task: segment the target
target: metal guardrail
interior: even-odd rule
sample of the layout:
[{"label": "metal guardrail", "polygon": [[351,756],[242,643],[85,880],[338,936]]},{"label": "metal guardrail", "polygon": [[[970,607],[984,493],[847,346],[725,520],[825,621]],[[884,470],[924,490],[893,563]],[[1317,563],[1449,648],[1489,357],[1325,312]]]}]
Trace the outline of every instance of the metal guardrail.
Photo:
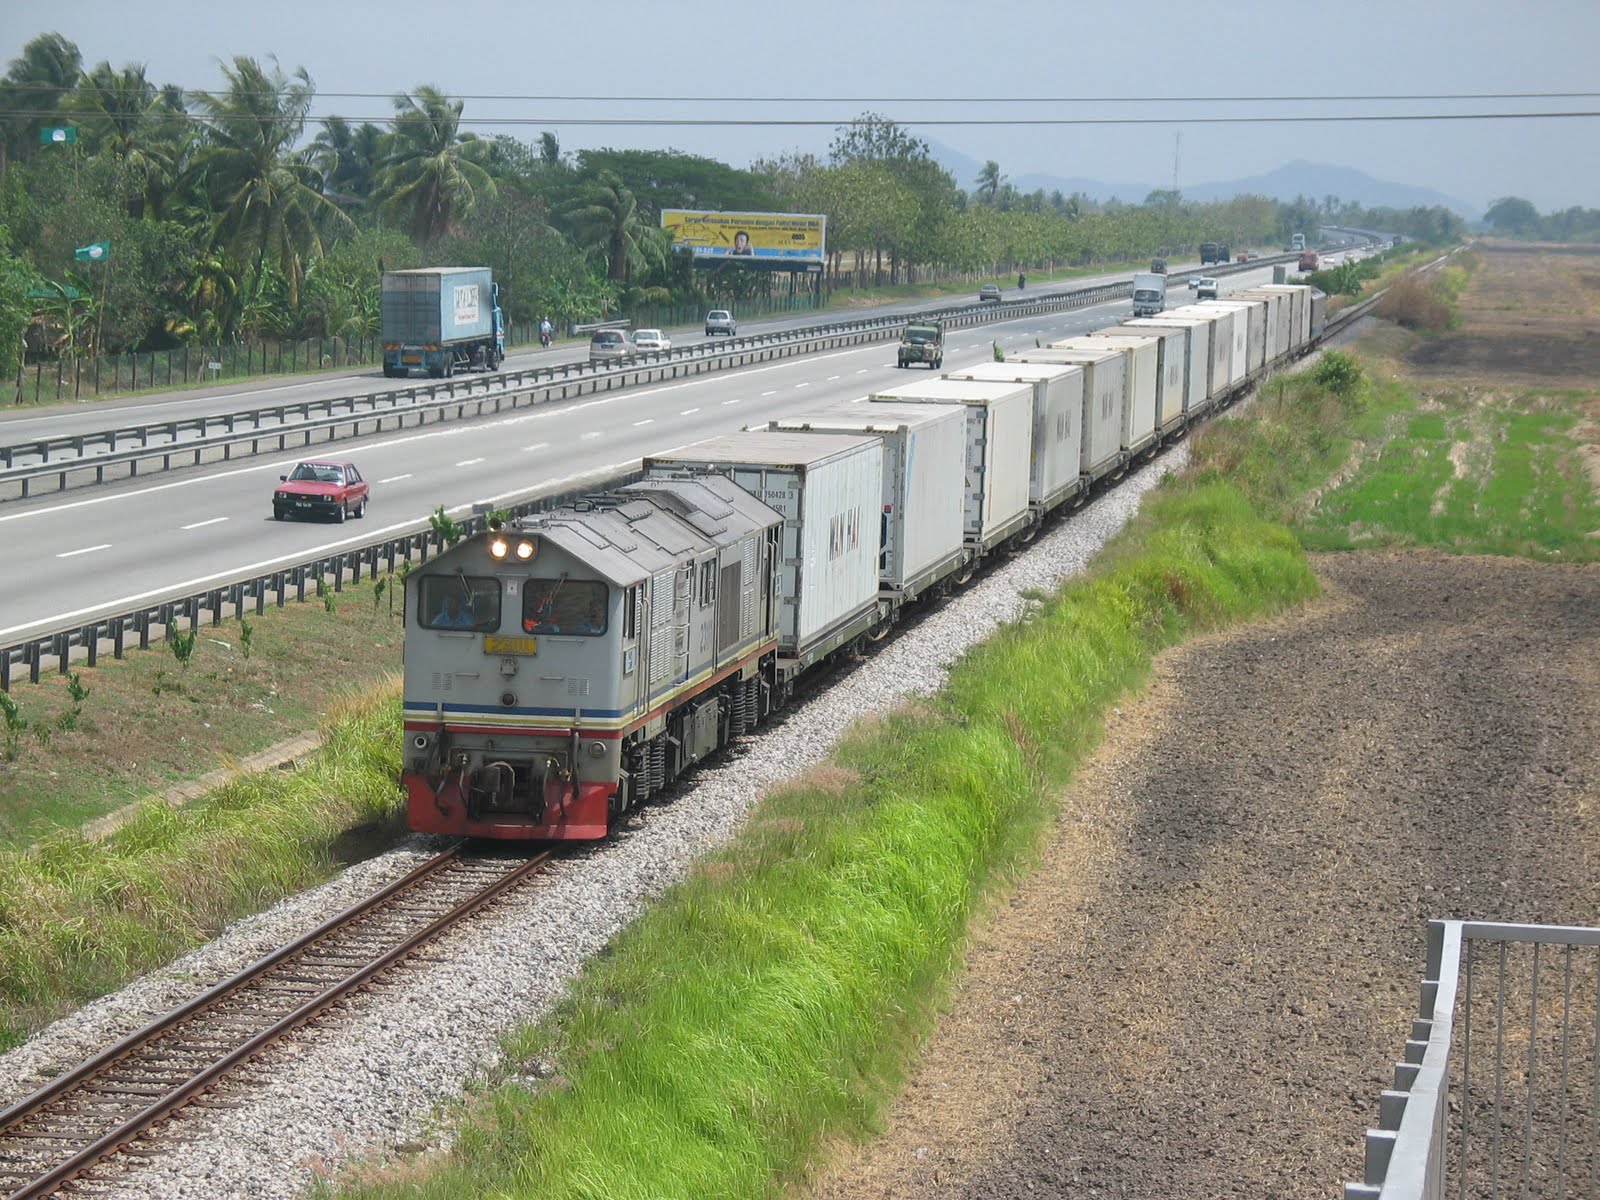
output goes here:
[{"label": "metal guardrail", "polygon": [[1600,928],[1437,920],[1429,922],[1426,971],[1402,1062],[1394,1065],[1394,1087],[1381,1093],[1379,1127],[1367,1132],[1363,1182],[1345,1184],[1343,1200],[1427,1200],[1543,1196],[1600,1197]]},{"label": "metal guardrail", "polygon": [[[0,648],[0,691],[9,691],[16,668],[25,670],[30,681],[37,682],[46,669],[65,675],[76,661],[94,667],[105,648],[120,659],[131,641],[146,650],[154,639],[166,639],[186,622],[192,630],[204,621],[216,626],[227,616],[239,617],[264,611],[269,598],[276,606],[317,596],[326,587],[340,593],[347,582],[356,583],[415,559],[422,562],[444,544],[432,526],[338,554],[322,556],[128,610],[109,612]],[[1131,281],[993,305],[974,305],[947,311],[940,319],[956,328],[987,323],[999,307],[1007,317],[1085,306],[1130,293]],[[531,494],[528,500],[504,508],[514,516],[541,511],[604,487],[619,486],[642,476],[637,473],[599,476],[555,494]],[[1377,297],[1342,312],[1328,322],[1327,334],[1366,314]],[[445,407],[496,404],[495,412],[512,398],[508,393],[442,402]],[[852,334],[861,341],[871,340],[915,317],[880,318],[888,324]],[[486,516],[475,516],[457,523],[472,533],[482,529]],[[778,349],[760,346],[729,353],[749,354]],[[278,436],[274,433],[247,435],[235,441]],[[166,453],[188,453],[190,448],[167,448]],[[1262,265],[1261,259],[1238,269]]]},{"label": "metal guardrail", "polygon": [[[53,482],[58,491],[78,483],[103,483],[111,471],[137,477],[143,464],[157,464],[163,470],[269,451],[284,452],[295,437],[301,446],[338,439],[340,429],[350,437],[383,431],[387,415],[402,429],[409,415],[418,413],[416,423],[476,416],[531,404],[710,371],[872,340],[897,332],[912,316],[885,316],[826,324],[642,354],[606,363],[577,362],[312,401],[267,406],[238,412],[164,421],[0,446],[0,486],[25,499],[38,483]],[[1037,297],[935,310],[938,318],[954,328],[1092,304],[1129,295],[1131,284],[1121,282],[1062,292],[1041,292]],[[1233,274],[1294,257],[1285,255],[1208,268],[1212,275]],[[473,397],[482,391],[471,411],[460,400]],[[133,449],[118,451],[119,443],[136,442]],[[756,350],[782,350],[772,354],[751,354]]]}]

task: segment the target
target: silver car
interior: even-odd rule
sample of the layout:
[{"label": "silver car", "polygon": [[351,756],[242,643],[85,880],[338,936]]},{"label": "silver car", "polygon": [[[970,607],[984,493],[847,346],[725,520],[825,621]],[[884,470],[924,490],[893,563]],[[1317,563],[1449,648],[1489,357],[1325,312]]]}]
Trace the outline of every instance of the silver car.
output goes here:
[{"label": "silver car", "polygon": [[632,339],[635,350],[642,351],[661,352],[670,351],[672,347],[670,339],[659,329],[640,329],[635,332]]},{"label": "silver car", "polygon": [[635,347],[624,330],[597,330],[592,335],[588,359],[592,363],[622,360],[631,357],[635,352]]},{"label": "silver car", "polygon": [[736,336],[736,322],[731,312],[724,310],[712,310],[707,313],[705,321],[705,335],[721,334],[731,337]]}]

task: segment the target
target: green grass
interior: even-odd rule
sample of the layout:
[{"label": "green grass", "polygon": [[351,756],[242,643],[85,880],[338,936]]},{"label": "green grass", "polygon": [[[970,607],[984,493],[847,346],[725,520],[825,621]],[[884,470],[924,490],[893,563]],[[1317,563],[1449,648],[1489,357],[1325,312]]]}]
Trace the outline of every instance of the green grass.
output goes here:
[{"label": "green grass", "polygon": [[830,765],[764,799],[739,841],[711,857],[590,965],[557,1015],[509,1040],[511,1071],[535,1059],[554,1062],[558,1076],[535,1094],[507,1081],[488,1089],[447,1162],[369,1181],[359,1196],[705,1197],[771,1195],[796,1178],[827,1139],[863,1136],[878,1125],[948,989],[971,921],[1037,853],[1071,770],[1098,738],[1103,712],[1145,679],[1154,653],[1187,633],[1274,610],[1315,593],[1316,582],[1291,534],[1259,520],[1232,486],[1212,483],[1171,485],[1153,494],[1141,516],[1106,551],[1097,573],[1036,604],[1029,617],[967,654],[938,698],[852,730]]},{"label": "green grass", "polygon": [[239,620],[201,626],[187,668],[159,641],[147,652],[131,651],[123,661],[103,656],[97,668],[78,667],[75,675],[88,691],[75,718],[68,680],[49,673],[35,686],[15,676],[9,699],[26,727],[9,740],[0,721],[0,847],[23,847],[58,830],[74,828],[176,783],[237,763],[240,758],[317,727],[321,713],[345,695],[381,688],[399,668],[402,633],[398,582],[386,581],[380,595],[370,580],[336,594],[332,611],[315,599],[248,617],[249,643]]},{"label": "green grass", "polygon": [[1600,561],[1600,545],[1592,534],[1600,529],[1600,506],[1584,473],[1573,433],[1579,419],[1570,412],[1551,411],[1546,404],[1524,407],[1465,404],[1421,412],[1418,399],[1396,385],[1403,408],[1384,437],[1374,444],[1351,479],[1324,497],[1301,531],[1303,542],[1313,549],[1338,550],[1368,546],[1427,547],[1451,552],[1525,556],[1539,560]]},{"label": "green grass", "polygon": [[0,852],[0,1047],[8,1048],[48,1020],[118,986],[208,939],[230,922],[321,881],[339,867],[351,831],[368,825],[373,836],[394,837],[400,829],[398,686],[345,707],[326,729],[324,748],[302,770],[249,775],[179,810],[155,799],[144,802],[130,821],[100,843],[65,831],[25,849]]}]

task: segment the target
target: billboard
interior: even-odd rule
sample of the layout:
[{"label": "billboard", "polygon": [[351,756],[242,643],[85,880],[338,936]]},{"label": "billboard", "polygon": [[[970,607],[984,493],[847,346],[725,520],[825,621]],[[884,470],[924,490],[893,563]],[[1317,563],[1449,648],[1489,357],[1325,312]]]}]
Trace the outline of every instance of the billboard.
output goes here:
[{"label": "billboard", "polygon": [[696,210],[662,209],[661,226],[671,232],[675,249],[688,246],[698,266],[727,260],[753,266],[799,270],[824,263],[826,216],[811,214],[715,212]]}]

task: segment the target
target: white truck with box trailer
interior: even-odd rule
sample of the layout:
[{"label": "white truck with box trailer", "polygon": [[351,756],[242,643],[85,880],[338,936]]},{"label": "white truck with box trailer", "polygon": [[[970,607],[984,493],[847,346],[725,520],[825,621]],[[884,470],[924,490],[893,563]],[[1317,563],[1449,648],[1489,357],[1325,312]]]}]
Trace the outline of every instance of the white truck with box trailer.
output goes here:
[{"label": "white truck with box trailer", "polygon": [[1132,309],[1135,316],[1155,315],[1165,308],[1166,278],[1164,273],[1137,273],[1133,275],[1132,288]]}]

